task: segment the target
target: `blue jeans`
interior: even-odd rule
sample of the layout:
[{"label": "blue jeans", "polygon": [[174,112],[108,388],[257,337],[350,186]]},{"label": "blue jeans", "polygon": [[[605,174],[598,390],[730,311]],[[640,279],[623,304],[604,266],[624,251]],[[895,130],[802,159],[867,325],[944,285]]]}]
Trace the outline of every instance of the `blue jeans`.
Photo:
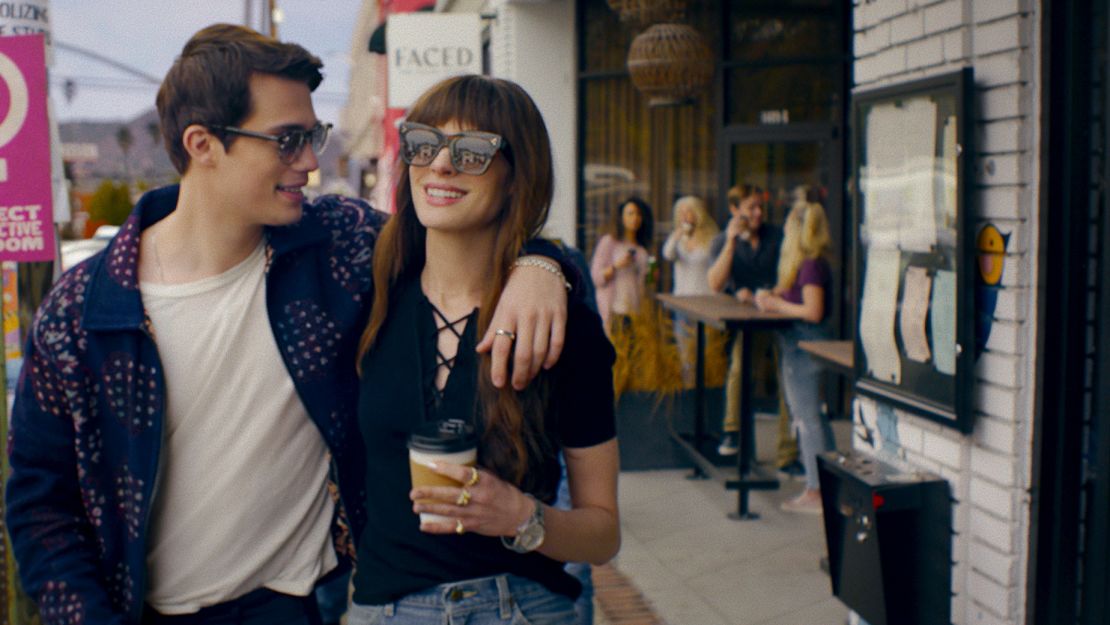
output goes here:
[{"label": "blue jeans", "polygon": [[827,331],[821,326],[798,321],[790,328],[777,333],[780,350],[780,380],[783,386],[784,395],[797,432],[801,459],[806,475],[806,488],[815,489],[819,488],[816,458],[818,454],[833,449],[834,445],[832,430],[826,417],[822,415],[819,384],[821,367],[810,355],[797,345],[800,340],[825,340],[828,336]]},{"label": "blue jeans", "polygon": [[351,574],[347,573],[339,576],[326,583],[318,585],[315,590],[315,595],[319,608],[320,615],[324,625],[339,623],[342,616],[346,611],[348,600],[348,588]]},{"label": "blue jeans", "polygon": [[372,606],[352,604],[347,614],[347,625],[576,625],[577,619],[573,602],[569,597],[552,592],[537,582],[513,575],[500,575],[439,585],[426,590],[410,594],[393,603]]}]

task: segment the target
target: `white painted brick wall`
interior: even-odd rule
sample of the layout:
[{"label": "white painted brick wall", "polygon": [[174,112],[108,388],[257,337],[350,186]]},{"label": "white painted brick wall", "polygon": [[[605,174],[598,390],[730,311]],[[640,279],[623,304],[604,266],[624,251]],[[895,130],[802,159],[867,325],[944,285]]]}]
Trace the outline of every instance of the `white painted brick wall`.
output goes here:
[{"label": "white painted brick wall", "polygon": [[1012,84],[1030,80],[1025,68],[1027,64],[1024,60],[1026,56],[1019,50],[1007,50],[977,59],[975,67],[975,79],[977,84],[983,86],[999,86]]},{"label": "white painted brick wall", "polygon": [[984,477],[1001,486],[1014,486],[1017,482],[1017,477],[1012,457],[982,447],[974,446],[971,449],[971,470],[974,475]]},{"label": "white painted brick wall", "polygon": [[1006,587],[988,578],[973,569],[969,574],[967,584],[969,593],[974,597],[975,603],[982,606],[997,616],[1008,620],[1011,615],[1010,595]]},{"label": "white painted brick wall", "polygon": [[923,440],[922,453],[927,457],[936,461],[942,465],[959,470],[962,466],[962,456],[961,447],[959,443],[939,434],[930,432],[922,432]]},{"label": "white painted brick wall", "polygon": [[1002,553],[987,544],[972,540],[968,551],[971,568],[993,581],[1004,586],[1016,584],[1017,563],[1012,555]]},{"label": "white painted brick wall", "polygon": [[897,17],[890,21],[891,33],[891,40],[892,44],[896,44],[908,42],[919,38],[923,36],[925,31],[924,20],[924,14],[919,11]]},{"label": "white painted brick wall", "polygon": [[[976,124],[975,144],[976,150],[981,153],[995,154],[1009,152],[1016,152],[1025,148],[1023,144],[1024,133],[1022,120],[1018,118],[1012,118]],[[1012,204],[1016,206],[1016,201]]]},{"label": "white painted brick wall", "polygon": [[1025,196],[1025,188],[1021,185],[1012,185],[1010,186],[995,186],[977,189],[973,193],[973,203],[979,210],[979,217],[986,219],[1017,219],[1023,214],[1023,209],[1028,200]]},{"label": "white painted brick wall", "polygon": [[1021,34],[1022,19],[1019,15],[982,25],[976,28],[973,39],[973,49],[975,55],[985,55],[995,52],[1017,48],[1023,45],[1023,38]]},{"label": "white painted brick wall", "polygon": [[1020,384],[1019,375],[1019,357],[1011,354],[1006,354],[985,351],[979,357],[975,367],[976,378],[1007,388],[1015,388]]},{"label": "white painted brick wall", "polygon": [[970,48],[967,31],[966,27],[961,29],[943,34],[945,59],[950,62],[965,60]]},{"label": "white painted brick wall", "polygon": [[944,62],[943,38],[940,34],[931,37],[912,42],[908,46],[906,55],[907,69],[920,69],[939,65]]},{"label": "white painted brick wall", "polygon": [[962,26],[963,20],[963,0],[948,0],[939,4],[924,9],[924,27],[925,33],[931,34],[949,30]]},{"label": "white painted brick wall", "polygon": [[977,477],[973,477],[970,482],[969,499],[976,506],[987,509],[1008,521],[1015,520],[1015,508],[1011,490],[996,485],[984,479]]},{"label": "white painted brick wall", "polygon": [[988,415],[1008,420],[1016,420],[1016,413],[1017,395],[1013,389],[1000,387],[985,381],[979,381],[975,386],[973,404],[976,410]]},{"label": "white painted brick wall", "polygon": [[980,92],[978,104],[979,104],[980,121],[1017,117],[1025,115],[1022,87],[1018,85],[1010,85],[997,88],[985,89]]},{"label": "white painted brick wall", "polygon": [[1021,11],[1019,0],[971,0],[972,18],[975,23],[984,23],[1000,18],[1019,14]]},{"label": "white painted brick wall", "polygon": [[973,538],[983,541],[1001,552],[1006,553],[1012,552],[1015,544],[1015,538],[1010,523],[987,512],[976,506],[969,506],[969,519],[970,533]]},{"label": "white painted brick wall", "polygon": [[1016,427],[1013,422],[977,412],[974,416],[975,422],[973,432],[973,439],[976,444],[992,451],[1012,457],[1016,450]]},{"label": "white painted brick wall", "polygon": [[939,474],[950,482],[954,498],[953,527],[959,533],[953,540],[953,624],[1000,625],[1024,620],[1024,570],[1028,537],[1029,432],[1031,428],[1033,327],[1030,322],[1037,290],[1033,243],[1037,236],[1037,83],[1039,64],[1034,47],[1041,17],[1037,0],[856,0],[854,16],[856,55],[854,74],[857,91],[973,66],[975,73],[971,197],[969,229],[972,237],[988,222],[1009,236],[990,336],[974,367],[974,430],[966,436],[928,420],[895,410],[898,447],[887,441],[881,453]]}]

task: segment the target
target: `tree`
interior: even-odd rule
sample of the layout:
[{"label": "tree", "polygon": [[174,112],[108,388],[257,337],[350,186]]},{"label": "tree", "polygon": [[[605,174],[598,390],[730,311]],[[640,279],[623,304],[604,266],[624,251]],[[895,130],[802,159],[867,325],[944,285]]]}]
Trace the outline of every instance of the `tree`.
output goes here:
[{"label": "tree", "polygon": [[121,225],[131,212],[132,206],[129,186],[123,182],[118,183],[110,180],[105,180],[98,187],[91,198],[88,206],[89,220],[98,224]]}]

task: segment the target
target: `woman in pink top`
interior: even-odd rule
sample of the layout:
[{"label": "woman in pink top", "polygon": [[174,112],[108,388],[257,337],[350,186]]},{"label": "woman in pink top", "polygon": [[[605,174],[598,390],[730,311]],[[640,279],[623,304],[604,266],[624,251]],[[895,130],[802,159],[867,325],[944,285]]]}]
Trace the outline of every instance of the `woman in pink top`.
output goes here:
[{"label": "woman in pink top", "polygon": [[591,265],[591,276],[596,288],[598,311],[601,316],[606,332],[611,336],[613,325],[618,319],[630,317],[638,312],[643,295],[649,264],[649,253],[653,232],[653,215],[650,206],[641,199],[633,197],[624,202],[616,216],[612,234],[605,234],[598,243],[593,255]]}]

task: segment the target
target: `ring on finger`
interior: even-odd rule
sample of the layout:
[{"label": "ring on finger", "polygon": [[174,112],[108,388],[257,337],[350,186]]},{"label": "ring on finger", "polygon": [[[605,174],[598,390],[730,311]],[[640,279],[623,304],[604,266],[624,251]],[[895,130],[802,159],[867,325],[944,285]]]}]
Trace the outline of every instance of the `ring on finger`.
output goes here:
[{"label": "ring on finger", "polygon": [[464,527],[463,523],[461,519],[456,519],[455,533],[459,535],[463,535],[466,531]]},{"label": "ring on finger", "polygon": [[464,487],[460,491],[459,495],[456,501],[456,505],[463,507],[467,506],[471,499],[471,494],[468,489]]},{"label": "ring on finger", "polygon": [[471,467],[471,474],[469,478],[465,483],[464,486],[468,487],[472,487],[476,485],[480,478],[479,472],[476,467]]},{"label": "ring on finger", "polygon": [[503,329],[497,329],[495,333],[496,336],[503,336],[507,337],[511,341],[516,341],[516,336],[515,332],[509,330]]}]

